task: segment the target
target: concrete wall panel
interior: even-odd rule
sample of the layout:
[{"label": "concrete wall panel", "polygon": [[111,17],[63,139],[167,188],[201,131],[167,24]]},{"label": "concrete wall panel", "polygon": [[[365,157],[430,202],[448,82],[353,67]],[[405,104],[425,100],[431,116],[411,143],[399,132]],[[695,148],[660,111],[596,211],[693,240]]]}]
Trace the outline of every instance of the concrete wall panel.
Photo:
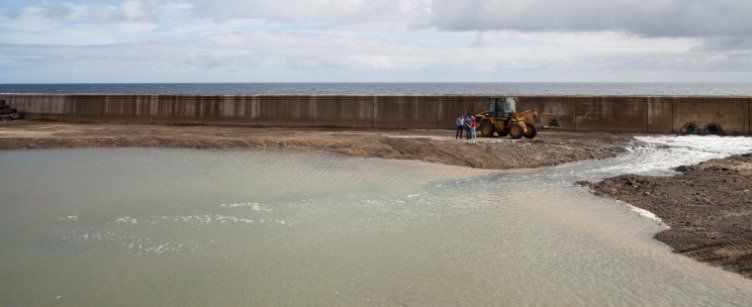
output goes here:
[{"label": "concrete wall panel", "polygon": [[280,95],[276,96],[259,96],[257,105],[258,111],[256,119],[256,125],[269,126],[314,126],[314,121],[313,115],[315,109],[314,103],[315,99],[313,96],[293,95],[286,96]]},{"label": "concrete wall panel", "polygon": [[601,131],[624,132],[646,132],[648,125],[647,97],[609,97],[577,97],[576,108],[575,126],[577,131]]},{"label": "concrete wall panel", "polygon": [[749,133],[749,108],[748,98],[722,97],[673,97],[674,105],[673,122],[674,132],[679,132],[682,126],[690,122],[694,123],[703,129],[710,123],[715,123],[720,124],[725,134],[742,134]]},{"label": "concrete wall panel", "polygon": [[71,120],[70,115],[73,109],[71,105],[72,103],[67,96],[31,95],[27,96],[21,95],[17,95],[8,99],[9,104],[25,114],[23,115],[29,119],[54,120],[66,121]]},{"label": "concrete wall panel", "polygon": [[204,123],[207,124],[233,125],[248,126],[255,125],[255,104],[257,100],[255,96],[247,96],[239,95],[237,96],[224,96],[206,97],[204,100]]},{"label": "concrete wall panel", "polygon": [[436,97],[418,96],[377,96],[375,100],[374,111],[374,128],[400,129],[409,128],[428,129],[436,129],[438,121],[439,106],[435,101]]},{"label": "concrete wall panel", "polygon": [[374,100],[373,96],[340,96],[322,95],[320,96],[315,96],[312,102],[314,105],[314,112],[313,116],[315,126],[343,127],[366,128],[371,128],[373,124],[373,116]]},{"label": "concrete wall panel", "polygon": [[66,107],[71,108],[71,111],[66,111],[67,119],[68,121],[77,122],[106,122],[106,96],[92,95],[80,95],[78,96],[67,96],[68,103]]},{"label": "concrete wall panel", "polygon": [[107,122],[114,123],[153,123],[154,119],[151,113],[152,105],[153,97],[146,95],[111,95],[106,98],[107,111],[106,116]]},{"label": "concrete wall panel", "polygon": [[27,102],[33,99],[38,100],[43,98],[41,96],[33,95],[35,96],[29,95],[0,95],[0,99],[6,102],[12,108],[16,108],[20,112],[27,112]]},{"label": "concrete wall panel", "polygon": [[659,97],[647,97],[648,119],[648,127],[647,132],[652,133],[671,133],[673,126],[672,117],[673,111],[673,107],[671,99]]},{"label": "concrete wall panel", "polygon": [[202,96],[186,96],[164,95],[159,95],[156,99],[156,107],[153,111],[154,121],[156,123],[173,124],[203,124],[203,111],[204,109]]},{"label": "concrete wall panel", "polygon": [[547,113],[556,115],[562,130],[575,130],[575,124],[574,119],[575,98],[563,96],[526,96],[524,97],[518,97],[517,111],[535,110],[541,113]]},{"label": "concrete wall panel", "polygon": [[4,102],[12,108],[16,108],[19,112],[21,112],[25,111],[26,99],[27,98],[17,96],[15,95],[4,95],[0,94],[0,100],[4,101]]}]

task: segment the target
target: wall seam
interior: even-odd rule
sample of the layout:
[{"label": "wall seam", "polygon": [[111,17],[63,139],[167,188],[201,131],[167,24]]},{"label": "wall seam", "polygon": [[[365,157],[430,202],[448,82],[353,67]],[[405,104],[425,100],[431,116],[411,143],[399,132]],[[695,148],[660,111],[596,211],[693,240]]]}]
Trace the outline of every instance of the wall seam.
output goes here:
[{"label": "wall seam", "polygon": [[675,123],[674,125],[675,119],[675,109],[674,105],[675,103],[674,99],[671,99],[670,103],[671,109],[671,133],[675,133]]},{"label": "wall seam", "polygon": [[206,125],[207,121],[206,120],[209,106],[210,105],[206,103],[208,97],[201,96],[200,95],[198,100],[199,106],[195,109],[199,109],[202,110],[201,119],[201,121],[202,125]]},{"label": "wall seam", "polygon": [[651,111],[650,103],[652,98],[651,97],[647,97],[645,104],[646,102],[645,109],[646,107],[645,129],[645,133],[650,133],[649,124],[650,115]]},{"label": "wall seam", "polygon": [[109,96],[106,96],[105,100],[104,117],[104,121],[105,123],[109,123],[109,110],[110,106],[109,102],[110,98]]},{"label": "wall seam", "polygon": [[318,96],[314,95],[311,100],[311,106],[309,109],[309,110],[311,113],[311,124],[314,126],[316,126],[317,110],[317,97]]},{"label": "wall seam", "polygon": [[575,100],[573,100],[573,131],[577,132],[577,101]]},{"label": "wall seam", "polygon": [[378,97],[379,96],[374,96],[371,102],[371,128],[374,129],[375,127],[375,118],[376,114],[375,110]]}]

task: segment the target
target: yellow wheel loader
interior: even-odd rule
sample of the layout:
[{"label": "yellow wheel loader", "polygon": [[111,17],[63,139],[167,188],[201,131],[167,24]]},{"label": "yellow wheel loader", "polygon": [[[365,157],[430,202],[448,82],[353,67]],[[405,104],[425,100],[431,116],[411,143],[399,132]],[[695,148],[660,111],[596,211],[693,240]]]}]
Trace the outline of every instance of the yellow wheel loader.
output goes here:
[{"label": "yellow wheel loader", "polygon": [[524,137],[531,139],[537,135],[538,130],[548,128],[559,128],[558,118],[553,114],[543,113],[539,114],[534,110],[529,110],[521,112],[516,112],[516,107],[517,99],[513,97],[491,99],[489,111],[475,115],[476,119],[479,123],[480,132],[483,137],[493,137],[495,133],[502,137],[509,135],[512,139],[518,139]]}]

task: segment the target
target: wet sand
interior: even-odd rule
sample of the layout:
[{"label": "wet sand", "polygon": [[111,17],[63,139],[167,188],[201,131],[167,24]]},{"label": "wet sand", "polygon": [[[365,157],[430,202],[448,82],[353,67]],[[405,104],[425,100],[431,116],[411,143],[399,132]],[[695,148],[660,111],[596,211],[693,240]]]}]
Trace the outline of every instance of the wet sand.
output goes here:
[{"label": "wet sand", "polygon": [[671,177],[660,177],[629,175],[616,176],[595,184],[587,183],[597,195],[619,200],[649,211],[661,218],[671,228],[655,235],[655,238],[671,246],[675,252],[716,265],[752,279],[752,153],[719,160],[710,160],[694,166],[683,166],[676,169],[681,173]]},{"label": "wet sand", "polygon": [[624,146],[632,141],[632,135],[600,133],[572,133],[557,131],[542,131],[535,140],[502,138],[479,138],[475,140],[455,140],[454,131],[444,130],[362,130],[327,128],[258,128],[215,126],[194,126],[66,123],[30,121],[0,122],[0,149],[76,148],[95,147],[173,147],[222,149],[230,148],[302,150],[324,150],[358,157],[420,160],[430,162],[487,169],[534,168],[584,160],[608,158],[624,152]]}]

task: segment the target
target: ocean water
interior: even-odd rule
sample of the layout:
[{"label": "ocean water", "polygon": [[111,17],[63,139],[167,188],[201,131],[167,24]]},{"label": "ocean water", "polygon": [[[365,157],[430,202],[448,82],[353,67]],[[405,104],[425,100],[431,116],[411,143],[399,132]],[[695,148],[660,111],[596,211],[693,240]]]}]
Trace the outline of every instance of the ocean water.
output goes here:
[{"label": "ocean water", "polygon": [[457,94],[522,95],[717,95],[724,96],[731,95],[748,96],[752,95],[752,83],[191,83],[187,84],[169,83],[155,83],[151,84],[0,84],[0,93],[83,93],[166,94],[420,94],[424,95]]},{"label": "ocean water", "polygon": [[752,151],[752,138],[660,137],[642,137],[630,152],[611,159],[575,163],[552,168],[496,172],[410,161],[353,158],[329,153],[266,151],[230,151],[183,149],[73,149],[0,152],[0,306],[51,305],[365,305],[747,305],[752,299],[752,281],[674,253],[651,236],[667,227],[658,220],[625,204],[597,197],[573,183],[578,180],[594,180],[630,171],[634,165],[644,165],[640,173],[667,174],[672,166]]}]

